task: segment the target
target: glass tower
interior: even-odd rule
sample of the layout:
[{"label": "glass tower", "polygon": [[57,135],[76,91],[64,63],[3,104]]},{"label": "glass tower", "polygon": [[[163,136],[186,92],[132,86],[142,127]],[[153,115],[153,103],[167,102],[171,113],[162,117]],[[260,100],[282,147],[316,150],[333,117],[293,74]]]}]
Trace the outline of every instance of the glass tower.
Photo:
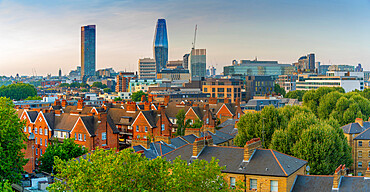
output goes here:
[{"label": "glass tower", "polygon": [[96,40],[96,26],[94,25],[88,25],[86,26],[82,26],[81,29],[81,79],[84,83],[87,79],[87,78],[95,75],[96,65],[95,55],[96,43],[95,38]]},{"label": "glass tower", "polygon": [[156,64],[156,72],[160,72],[163,68],[166,68],[166,66],[168,59],[168,41],[167,37],[166,20],[164,19],[158,19],[155,32],[154,41],[154,57]]}]

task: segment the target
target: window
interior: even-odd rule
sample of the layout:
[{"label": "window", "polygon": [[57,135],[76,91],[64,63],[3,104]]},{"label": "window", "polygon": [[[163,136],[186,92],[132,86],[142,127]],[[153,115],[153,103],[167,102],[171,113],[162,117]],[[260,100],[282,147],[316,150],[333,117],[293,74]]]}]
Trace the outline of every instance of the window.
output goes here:
[{"label": "window", "polygon": [[45,139],[45,147],[47,147],[47,139]]},{"label": "window", "polygon": [[231,188],[235,188],[235,177],[230,177],[230,186]]},{"label": "window", "polygon": [[39,134],[42,135],[43,133],[43,129],[41,127],[39,130]]},{"label": "window", "polygon": [[84,134],[84,141],[86,141],[86,134]]},{"label": "window", "polygon": [[40,138],[40,144],[42,147],[42,138]]},{"label": "window", "polygon": [[238,113],[237,117],[240,118],[240,113]]},{"label": "window", "polygon": [[369,142],[369,148],[370,146],[370,140]]},{"label": "window", "polygon": [[48,132],[46,128],[44,131],[45,136],[46,135],[48,135]]},{"label": "window", "polygon": [[35,132],[36,135],[38,133],[38,129],[36,127],[34,132]]},{"label": "window", "polygon": [[40,156],[42,156],[42,149],[40,149]]},{"label": "window", "polygon": [[77,133],[75,133],[75,140],[77,140]]},{"label": "window", "polygon": [[231,88],[227,88],[227,92],[231,92],[232,89]]},{"label": "window", "polygon": [[106,132],[103,132],[102,135],[102,140],[106,140]]},{"label": "window", "polygon": [[362,176],[362,172],[358,172],[358,176]]},{"label": "window", "polygon": [[38,144],[38,140],[39,139],[35,138],[35,144]]},{"label": "window", "polygon": [[24,132],[27,132],[27,127],[24,127]]},{"label": "window", "polygon": [[256,190],[257,188],[257,179],[250,179],[250,188],[251,190],[254,189]]},{"label": "window", "polygon": [[362,162],[358,162],[358,168],[362,168]]},{"label": "window", "polygon": [[132,126],[128,126],[128,130],[132,130]]},{"label": "window", "polygon": [[221,113],[219,116],[219,119],[221,119],[222,115],[221,117]]},{"label": "window", "polygon": [[136,132],[139,132],[139,126],[136,126]]},{"label": "window", "polygon": [[368,155],[370,158],[370,152],[369,150]]},{"label": "window", "polygon": [[215,88],[212,88],[212,92],[215,92]]},{"label": "window", "polygon": [[362,156],[362,151],[358,151],[358,157],[361,158]]},{"label": "window", "polygon": [[148,127],[146,125],[145,127],[145,132],[149,131],[148,130]]},{"label": "window", "polygon": [[204,92],[208,92],[208,89],[206,88],[204,88]]},{"label": "window", "polygon": [[274,180],[271,180],[270,182],[271,188],[271,192],[278,192],[278,181]]},{"label": "window", "polygon": [[206,119],[206,124],[209,124],[209,118]]},{"label": "window", "polygon": [[164,131],[165,129],[165,124],[162,124],[161,126],[161,130]]},{"label": "window", "polygon": [[36,148],[36,152],[35,152],[37,156],[38,154],[38,148]]},{"label": "window", "polygon": [[82,134],[79,133],[78,136],[78,140],[81,141],[82,141]]},{"label": "window", "polygon": [[359,141],[358,144],[359,147],[363,146],[362,145],[362,141]]}]

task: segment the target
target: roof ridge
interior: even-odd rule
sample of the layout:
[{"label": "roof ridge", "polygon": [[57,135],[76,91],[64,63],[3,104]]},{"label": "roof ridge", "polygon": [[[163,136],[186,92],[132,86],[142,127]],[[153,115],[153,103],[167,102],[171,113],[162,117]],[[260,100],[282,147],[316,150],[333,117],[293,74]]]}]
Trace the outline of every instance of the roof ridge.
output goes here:
[{"label": "roof ridge", "polygon": [[208,146],[211,147],[215,147],[228,148],[242,149],[245,149],[243,147],[231,146]]},{"label": "roof ridge", "polygon": [[368,130],[370,129],[370,127],[366,129],[359,134],[354,138],[352,139],[355,139],[362,135],[363,134]]},{"label": "roof ridge", "polygon": [[277,162],[278,164],[285,174],[285,176],[288,176],[286,172],[277,158],[273,150],[271,148],[270,150],[273,156]]},{"label": "roof ridge", "polygon": [[175,151],[188,145],[193,145],[189,143],[187,144],[186,144],[169,152],[168,153],[161,155],[163,156],[167,155]]},{"label": "roof ridge", "polygon": [[221,130],[217,130],[215,131],[219,131],[225,134],[227,134],[231,136],[234,136],[230,134],[222,131]]},{"label": "roof ridge", "polygon": [[273,149],[269,149],[273,151],[281,154],[284,155],[294,158],[304,161],[308,162],[308,161],[298,158],[294,156],[289,155],[275,150]]}]

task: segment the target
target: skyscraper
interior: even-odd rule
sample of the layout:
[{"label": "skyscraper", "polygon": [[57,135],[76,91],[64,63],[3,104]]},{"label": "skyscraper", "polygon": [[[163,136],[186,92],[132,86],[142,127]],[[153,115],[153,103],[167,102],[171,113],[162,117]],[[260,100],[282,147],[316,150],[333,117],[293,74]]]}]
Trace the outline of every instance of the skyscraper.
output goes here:
[{"label": "skyscraper", "polygon": [[190,55],[189,59],[190,67],[191,78],[194,79],[194,77],[200,78],[205,77],[206,77],[206,49],[192,49]]},{"label": "skyscraper", "polygon": [[96,45],[96,26],[94,25],[88,25],[86,26],[82,26],[81,29],[81,80],[86,81],[88,77],[94,76],[95,75],[96,65],[95,53]]},{"label": "skyscraper", "polygon": [[153,49],[154,53],[154,57],[156,64],[156,72],[160,72],[163,68],[166,68],[166,66],[168,59],[168,41],[167,37],[166,20],[164,19],[158,19],[155,32],[154,43],[153,43],[154,48]]}]

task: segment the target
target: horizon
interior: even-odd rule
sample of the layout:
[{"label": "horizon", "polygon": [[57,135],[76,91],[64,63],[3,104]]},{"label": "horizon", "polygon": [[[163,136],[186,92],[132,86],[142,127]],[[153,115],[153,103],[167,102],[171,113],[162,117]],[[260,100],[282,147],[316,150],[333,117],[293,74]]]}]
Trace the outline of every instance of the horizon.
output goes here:
[{"label": "horizon", "polygon": [[0,2],[0,43],[0,75],[12,76],[19,75],[31,75],[34,68],[39,76],[48,74],[57,75],[60,67],[64,76],[81,65],[81,37],[80,30],[83,25],[96,25],[96,69],[108,68],[112,67],[116,71],[137,71],[137,61],[141,58],[153,58],[153,43],[156,20],[162,18],[166,19],[169,45],[169,60],[182,60],[183,55],[190,52],[194,36],[194,27],[198,25],[196,48],[207,48],[207,66],[215,66],[218,74],[223,71],[223,66],[231,65],[232,60],[252,60],[256,57],[260,60],[273,60],[283,64],[291,64],[297,61],[299,57],[315,52],[316,60],[324,64],[346,64],[355,66],[360,62],[365,70],[370,70],[370,38],[366,33],[370,28],[370,23],[367,19],[370,15],[370,1],[362,0],[353,2],[344,0],[324,2],[318,1],[305,1],[299,2],[288,0],[277,2],[272,0],[256,1],[189,1],[110,1],[42,1],[34,2],[27,0],[23,0],[16,3],[7,0]]}]

